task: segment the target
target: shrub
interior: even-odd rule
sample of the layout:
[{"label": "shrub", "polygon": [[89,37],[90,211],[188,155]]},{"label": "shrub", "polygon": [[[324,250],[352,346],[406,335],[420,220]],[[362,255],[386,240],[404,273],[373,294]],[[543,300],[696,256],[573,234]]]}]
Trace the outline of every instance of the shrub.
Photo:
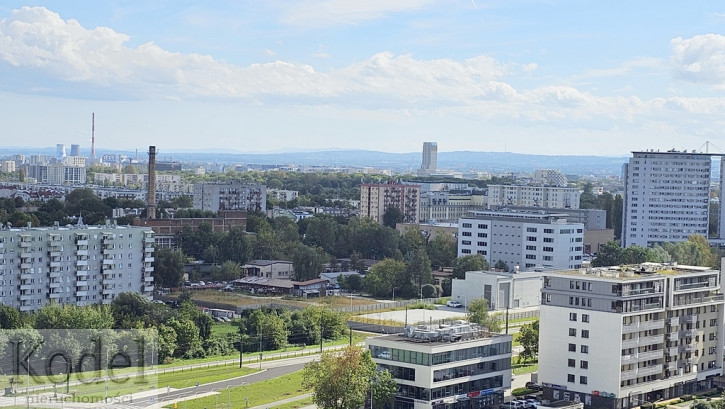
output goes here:
[{"label": "shrub", "polygon": [[683,402],[690,401],[694,399],[694,396],[690,395],[682,395],[680,398],[681,401]]},{"label": "shrub", "polygon": [[422,302],[418,302],[408,306],[408,309],[421,309],[432,310],[436,310],[437,308],[435,305]]},{"label": "shrub", "polygon": [[514,396],[521,396],[529,394],[535,393],[536,391],[529,389],[525,387],[521,387],[519,388],[513,389],[511,393],[513,397]]}]

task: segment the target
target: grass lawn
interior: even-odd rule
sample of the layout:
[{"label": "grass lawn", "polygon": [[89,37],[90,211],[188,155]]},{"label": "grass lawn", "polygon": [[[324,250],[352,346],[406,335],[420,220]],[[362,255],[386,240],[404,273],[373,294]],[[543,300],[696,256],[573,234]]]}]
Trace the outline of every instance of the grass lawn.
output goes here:
[{"label": "grass lawn", "polygon": [[[253,407],[300,395],[309,392],[302,387],[302,370],[292,374],[264,381],[242,386],[231,388],[228,390],[221,390],[219,396],[212,396],[186,401],[185,406],[189,409],[196,409],[213,408],[218,402],[222,403],[231,402],[231,408],[246,408],[248,398],[248,407]],[[164,406],[172,409],[173,404]]]},{"label": "grass lawn", "polygon": [[527,361],[526,363],[522,362],[523,363],[517,363],[517,357],[512,357],[512,371],[514,375],[518,375],[535,372],[538,370],[538,361]]}]

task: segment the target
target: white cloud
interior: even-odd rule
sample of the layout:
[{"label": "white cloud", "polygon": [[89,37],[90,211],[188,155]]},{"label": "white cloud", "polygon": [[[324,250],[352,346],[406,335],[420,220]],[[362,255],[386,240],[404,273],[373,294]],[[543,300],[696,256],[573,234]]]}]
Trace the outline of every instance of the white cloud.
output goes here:
[{"label": "white cloud", "polygon": [[[377,53],[368,58],[338,69],[322,72],[307,64],[278,61],[240,66],[217,60],[211,56],[170,52],[151,42],[133,48],[128,46],[129,36],[103,27],[87,29],[74,20],[63,20],[59,15],[41,7],[26,7],[14,12],[11,18],[0,20],[0,74],[31,76],[34,89],[11,89],[16,92],[52,94],[54,90],[62,90],[65,97],[83,99],[93,95],[88,88],[99,89],[112,98],[192,100],[242,100],[256,106],[278,106],[293,105],[310,109],[356,110],[374,113],[390,112],[422,117],[449,114],[491,121],[511,121],[512,125],[542,124],[566,128],[572,125],[602,129],[638,123],[651,123],[653,129],[672,121],[680,120],[686,135],[694,118],[709,130],[725,113],[725,98],[667,97],[642,100],[637,97],[602,97],[570,86],[542,85],[527,89],[515,87],[508,78],[538,69],[536,62],[524,65],[502,62],[484,55],[462,60],[446,58],[420,59],[411,54]],[[673,40],[676,66],[689,80],[718,85],[725,85],[725,36],[710,35]],[[618,67],[589,73],[597,76],[620,75],[657,66],[660,60],[643,58],[625,63]],[[14,81],[0,81],[0,86],[9,91]]]},{"label": "white cloud", "polygon": [[697,83],[709,85],[719,89],[725,89],[725,36],[717,34],[704,34],[685,39],[679,37],[670,41],[673,48],[672,63],[672,68],[677,78],[693,83]]},{"label": "white cloud", "polygon": [[587,71],[584,75],[576,77],[579,78],[590,78],[613,77],[618,77],[631,75],[634,72],[641,71],[645,71],[649,73],[653,72],[662,71],[664,68],[663,60],[659,58],[649,57],[641,57],[632,60],[626,61],[614,67],[602,69],[595,69]]},{"label": "white cloud", "polygon": [[318,28],[319,27],[347,24],[355,24],[362,21],[382,18],[391,13],[401,12],[420,9],[432,3],[434,0],[366,0],[362,1],[356,0],[303,0],[295,3],[287,9],[281,19],[283,23],[293,25]]}]

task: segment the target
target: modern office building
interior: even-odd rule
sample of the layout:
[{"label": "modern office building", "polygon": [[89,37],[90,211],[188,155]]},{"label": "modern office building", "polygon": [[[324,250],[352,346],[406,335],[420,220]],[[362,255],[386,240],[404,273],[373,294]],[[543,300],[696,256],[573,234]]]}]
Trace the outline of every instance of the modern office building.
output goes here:
[{"label": "modern office building", "polygon": [[550,186],[510,185],[488,185],[488,204],[491,206],[525,206],[541,208],[562,209],[578,209],[580,201],[580,192],[578,188],[573,188]]},{"label": "modern office building", "polygon": [[389,183],[382,184],[361,184],[360,188],[361,192],[360,197],[360,216],[370,218],[379,223],[383,223],[383,217],[386,211],[391,207],[396,208],[402,213],[404,223],[417,223],[420,218],[420,187],[416,185]]},{"label": "modern office building", "polygon": [[685,241],[690,235],[697,234],[708,238],[710,191],[711,163],[712,154],[673,151],[659,152],[651,151],[632,151],[633,156],[623,168],[625,187],[621,243],[624,248],[635,244],[646,247],[657,243]]},{"label": "modern office building", "polygon": [[451,325],[407,327],[403,334],[366,338],[366,344],[377,367],[389,370],[397,383],[393,407],[397,409],[477,409],[487,407],[496,407],[503,402],[504,391],[510,388],[511,374],[511,354],[512,336],[492,333],[466,322],[459,321]]},{"label": "modern office building", "polygon": [[624,409],[690,394],[713,387],[712,379],[722,374],[723,358],[723,295],[721,291],[722,272],[703,267],[680,266],[646,263],[641,265],[544,273],[540,311],[539,382],[544,386],[544,399],[583,402],[587,407]]},{"label": "modern office building", "polygon": [[135,292],[151,297],[153,292],[153,263],[154,239],[152,229],[107,225],[103,226],[39,228],[14,228],[0,230],[0,303],[25,311],[36,311],[52,300],[62,304],[78,305],[109,304],[117,294],[124,292]]},{"label": "modern office building", "polygon": [[423,147],[422,158],[422,162],[421,167],[418,173],[422,175],[426,175],[431,174],[436,172],[437,168],[437,142],[424,142]]},{"label": "modern office building", "polygon": [[194,183],[193,204],[194,208],[216,212],[223,210],[236,210],[249,212],[266,211],[266,185],[251,183],[236,182],[220,183]]},{"label": "modern office building", "polygon": [[568,223],[565,214],[537,212],[489,211],[473,211],[459,221],[458,246],[458,257],[477,253],[483,255],[492,266],[499,261],[503,262],[513,271],[516,267],[527,270],[538,269],[564,269],[581,267],[583,251],[583,223]]}]

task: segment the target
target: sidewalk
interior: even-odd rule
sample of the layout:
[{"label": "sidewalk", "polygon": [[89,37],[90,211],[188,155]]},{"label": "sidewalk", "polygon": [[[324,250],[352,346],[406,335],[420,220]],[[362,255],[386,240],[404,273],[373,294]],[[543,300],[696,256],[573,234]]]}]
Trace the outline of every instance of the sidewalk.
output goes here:
[{"label": "sidewalk", "polygon": [[[306,398],[312,396],[312,393],[307,393],[305,394],[296,396],[278,401],[268,403],[268,404],[256,406],[248,409],[266,409],[277,406],[305,399]],[[307,406],[299,409],[313,408],[315,409],[318,407],[315,405],[310,405],[312,406]]]}]

